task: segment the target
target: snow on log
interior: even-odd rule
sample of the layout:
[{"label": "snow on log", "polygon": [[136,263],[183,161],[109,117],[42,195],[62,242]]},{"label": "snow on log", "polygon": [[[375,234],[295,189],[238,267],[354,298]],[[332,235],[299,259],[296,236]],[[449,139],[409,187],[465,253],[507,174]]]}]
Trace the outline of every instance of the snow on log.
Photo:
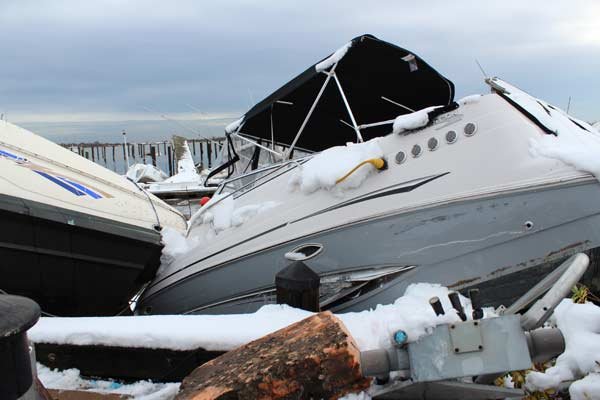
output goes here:
[{"label": "snow on log", "polygon": [[183,380],[177,400],[249,399],[314,398],[338,398],[350,393],[358,392],[369,387],[371,381],[360,374],[359,351],[354,341],[341,321],[329,312],[322,312],[231,351],[199,367]]}]

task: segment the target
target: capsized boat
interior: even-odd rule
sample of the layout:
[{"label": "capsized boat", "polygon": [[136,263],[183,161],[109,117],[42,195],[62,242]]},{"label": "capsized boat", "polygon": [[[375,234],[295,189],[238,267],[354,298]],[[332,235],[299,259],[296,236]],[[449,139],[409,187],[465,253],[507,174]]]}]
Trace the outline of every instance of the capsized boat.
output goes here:
[{"label": "capsized boat", "polygon": [[127,309],[129,300],[143,285],[153,278],[159,265],[162,247],[160,230],[165,226],[184,232],[187,225],[181,214],[139,187],[135,183],[35,134],[5,121],[0,121],[0,259],[0,288],[2,292],[30,297],[39,303],[44,312],[62,316],[95,315],[113,315]]},{"label": "capsized boat", "polygon": [[[228,137],[256,143],[257,148],[279,158],[279,163],[224,181],[213,200],[194,217],[187,236],[197,244],[193,250],[179,256],[144,290],[136,311],[141,314],[250,312],[274,300],[274,276],[294,260],[301,260],[321,276],[321,308],[337,311],[359,311],[395,301],[412,282],[436,282],[462,292],[477,286],[486,305],[510,304],[567,257],[579,251],[595,252],[600,244],[600,186],[594,177],[557,160],[530,155],[529,141],[556,134],[555,125],[581,135],[593,134],[590,126],[498,79],[486,79],[492,93],[454,102],[454,85],[413,53],[365,34],[311,67],[267,98],[226,129]],[[332,167],[340,161],[334,157],[327,163],[328,150],[314,156],[291,160],[295,145],[316,152],[348,142],[366,142],[347,147],[378,146],[377,159],[363,159],[346,176],[362,172],[367,176],[359,186],[337,191],[344,183],[341,174],[331,188],[304,190],[293,183],[306,178],[303,173]],[[224,169],[233,170],[241,161],[230,145],[232,157]],[[223,225],[221,216],[227,208],[239,221]],[[288,145],[283,152],[277,152],[275,145]]]}]

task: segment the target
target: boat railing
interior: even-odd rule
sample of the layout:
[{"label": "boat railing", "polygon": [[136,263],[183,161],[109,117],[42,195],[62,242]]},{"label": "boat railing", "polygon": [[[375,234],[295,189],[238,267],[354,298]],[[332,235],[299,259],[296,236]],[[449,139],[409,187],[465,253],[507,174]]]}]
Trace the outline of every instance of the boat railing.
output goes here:
[{"label": "boat railing", "polygon": [[[311,155],[298,159],[286,160],[280,163],[271,165],[251,172],[246,174],[223,181],[214,194],[220,197],[213,202],[207,204],[194,215],[193,215],[188,224],[188,233],[193,227],[198,225],[197,221],[205,212],[231,196],[237,198],[266,182],[268,177],[271,180],[295,168],[299,168],[305,162],[313,156]],[[228,188],[232,191],[227,191]]]}]

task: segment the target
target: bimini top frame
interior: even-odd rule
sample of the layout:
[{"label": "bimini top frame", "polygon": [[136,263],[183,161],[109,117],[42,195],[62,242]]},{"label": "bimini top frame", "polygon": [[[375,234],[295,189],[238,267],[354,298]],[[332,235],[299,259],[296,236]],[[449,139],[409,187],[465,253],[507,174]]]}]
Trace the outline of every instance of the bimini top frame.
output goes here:
[{"label": "bimini top frame", "polygon": [[[427,107],[452,104],[454,99],[454,85],[419,57],[408,51],[370,35],[363,35],[355,38],[329,56],[309,68],[250,109],[244,116],[227,127],[226,134],[229,138],[234,137],[252,144],[261,150],[271,153],[279,160],[290,159],[295,147],[314,152],[349,142],[362,141],[390,133],[389,125],[397,116],[423,109]],[[284,151],[278,145],[284,145]]]}]

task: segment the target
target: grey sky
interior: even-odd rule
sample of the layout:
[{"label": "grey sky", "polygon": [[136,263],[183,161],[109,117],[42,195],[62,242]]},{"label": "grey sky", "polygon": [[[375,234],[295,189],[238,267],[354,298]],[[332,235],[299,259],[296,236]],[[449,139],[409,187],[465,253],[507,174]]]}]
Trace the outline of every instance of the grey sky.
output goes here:
[{"label": "grey sky", "polygon": [[564,108],[569,96],[573,97],[571,112],[581,118],[594,121],[600,119],[600,2],[596,1],[398,1],[197,1],[132,1],[102,0],[86,1],[0,0],[0,113],[7,113],[8,119],[61,141],[70,135],[88,138],[117,134],[122,129],[133,130],[136,134],[165,135],[181,128],[160,119],[160,112],[180,119],[206,134],[219,133],[224,124],[310,65],[357,35],[369,33],[414,51],[456,84],[458,96],[487,91],[474,59],[478,59],[490,75],[497,75],[546,100]]}]

